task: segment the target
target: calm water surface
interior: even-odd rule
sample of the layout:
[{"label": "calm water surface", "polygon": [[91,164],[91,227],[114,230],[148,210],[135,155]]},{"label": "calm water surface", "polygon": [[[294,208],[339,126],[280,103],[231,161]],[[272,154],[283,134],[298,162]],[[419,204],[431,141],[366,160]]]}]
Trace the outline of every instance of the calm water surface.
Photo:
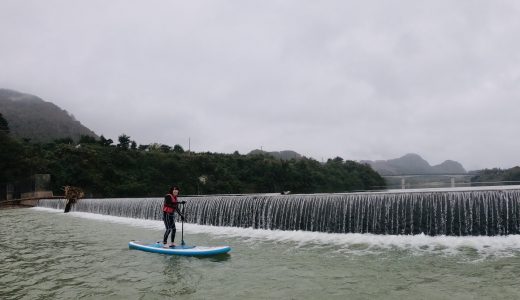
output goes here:
[{"label": "calm water surface", "polygon": [[161,222],[112,217],[81,213],[64,214],[55,210],[33,208],[0,211],[0,299],[155,299],[167,297],[178,299],[449,299],[520,299],[520,237],[441,237],[413,236],[383,236],[356,234],[330,234],[306,232],[288,232],[214,227],[185,224],[185,239],[189,244],[206,245],[230,245],[233,249],[229,255],[210,258],[181,257],[147,253],[128,249],[128,241],[135,239],[160,240],[163,232]]}]

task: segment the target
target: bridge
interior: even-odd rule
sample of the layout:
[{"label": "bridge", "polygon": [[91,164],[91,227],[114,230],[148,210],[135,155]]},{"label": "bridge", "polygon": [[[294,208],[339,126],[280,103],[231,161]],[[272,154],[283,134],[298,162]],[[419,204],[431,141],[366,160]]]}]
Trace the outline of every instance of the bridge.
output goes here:
[{"label": "bridge", "polygon": [[389,175],[381,175],[386,181],[389,188],[393,186],[394,187],[403,189],[416,188],[445,187],[449,187],[472,186],[471,177],[475,176],[474,174],[463,173],[459,174],[411,174]]}]

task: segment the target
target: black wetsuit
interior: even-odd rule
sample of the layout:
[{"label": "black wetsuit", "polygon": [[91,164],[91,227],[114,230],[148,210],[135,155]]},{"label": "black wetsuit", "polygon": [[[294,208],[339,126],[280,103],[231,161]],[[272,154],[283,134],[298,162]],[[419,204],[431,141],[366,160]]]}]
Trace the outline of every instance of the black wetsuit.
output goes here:
[{"label": "black wetsuit", "polygon": [[171,242],[173,243],[175,238],[176,232],[175,222],[175,218],[174,213],[170,214],[165,212],[163,212],[163,219],[165,226],[166,230],[164,235],[163,242],[165,245],[167,242],[168,236],[169,236],[171,232]]},{"label": "black wetsuit", "polygon": [[[175,212],[182,216],[178,210],[178,205],[176,197],[169,194],[167,194],[164,199],[163,214],[163,219],[165,226],[166,230],[163,239],[163,243],[166,244],[168,237],[171,232],[171,241],[173,244],[175,237],[176,233],[175,220]],[[171,212],[167,212],[168,208]]]}]

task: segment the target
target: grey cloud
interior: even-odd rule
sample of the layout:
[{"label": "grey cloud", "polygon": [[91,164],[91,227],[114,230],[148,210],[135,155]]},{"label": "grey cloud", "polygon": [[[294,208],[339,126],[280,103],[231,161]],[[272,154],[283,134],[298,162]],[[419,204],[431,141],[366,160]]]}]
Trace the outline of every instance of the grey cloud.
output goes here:
[{"label": "grey cloud", "polygon": [[115,139],[124,132],[140,143],[187,144],[189,137],[194,151],[245,152],[261,146],[268,150],[292,149],[319,160],[337,156],[355,160],[395,158],[409,152],[419,153],[433,164],[449,159],[459,160],[467,169],[520,165],[520,142],[516,140],[520,69],[520,5],[514,1],[391,1],[360,2],[356,1],[262,1],[132,1],[1,1],[0,6],[0,86],[35,94],[70,111],[83,123],[98,133]]}]

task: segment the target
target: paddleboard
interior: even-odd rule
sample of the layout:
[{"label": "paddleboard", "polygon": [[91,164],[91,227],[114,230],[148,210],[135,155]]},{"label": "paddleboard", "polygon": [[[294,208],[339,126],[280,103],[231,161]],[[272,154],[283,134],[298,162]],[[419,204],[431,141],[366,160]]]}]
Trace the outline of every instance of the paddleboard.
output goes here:
[{"label": "paddleboard", "polygon": [[227,253],[232,249],[228,246],[217,246],[213,247],[197,246],[181,245],[177,245],[173,247],[164,248],[163,244],[158,242],[154,243],[145,242],[137,241],[130,241],[128,245],[130,249],[134,249],[148,252],[164,254],[172,255],[191,256],[210,256]]}]

